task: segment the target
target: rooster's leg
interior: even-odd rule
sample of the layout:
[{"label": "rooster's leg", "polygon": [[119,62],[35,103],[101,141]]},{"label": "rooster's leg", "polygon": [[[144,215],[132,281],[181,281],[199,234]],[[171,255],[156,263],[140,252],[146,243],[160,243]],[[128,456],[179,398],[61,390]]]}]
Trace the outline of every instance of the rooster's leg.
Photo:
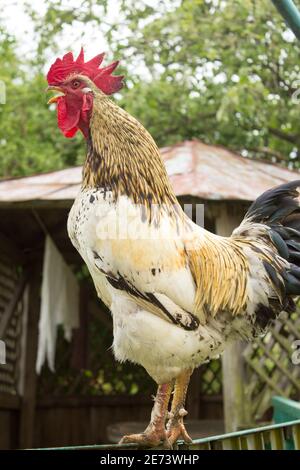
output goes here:
[{"label": "rooster's leg", "polygon": [[124,436],[120,442],[120,444],[129,443],[135,443],[144,446],[150,447],[157,446],[163,442],[164,447],[170,448],[165,428],[165,423],[167,415],[169,402],[173,385],[172,383],[165,384],[159,385],[153,408],[151,414],[151,419],[149,424],[144,432],[140,434],[135,434]]},{"label": "rooster's leg", "polygon": [[181,439],[187,443],[191,443],[192,441],[186,430],[183,422],[183,418],[188,414],[184,407],[188,387],[192,370],[188,370],[177,378],[175,383],[174,394],[172,402],[171,412],[169,414],[169,419],[167,425],[167,434],[170,444],[173,445],[177,440]]}]

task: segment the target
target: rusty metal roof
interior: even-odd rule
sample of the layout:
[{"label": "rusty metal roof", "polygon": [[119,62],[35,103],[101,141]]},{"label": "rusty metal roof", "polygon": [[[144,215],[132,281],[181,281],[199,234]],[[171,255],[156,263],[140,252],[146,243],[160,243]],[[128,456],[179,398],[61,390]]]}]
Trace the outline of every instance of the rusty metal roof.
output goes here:
[{"label": "rusty metal roof", "polygon": [[[169,147],[162,148],[161,153],[174,189],[177,196],[190,195],[212,200],[237,200],[252,201],[264,191],[275,185],[290,181],[299,178],[299,172],[289,170],[279,166],[243,157],[222,147],[209,145],[197,140],[183,142]],[[67,201],[75,198],[80,188],[82,167],[74,167],[68,169],[26,177],[0,181],[0,202],[43,201]]]}]

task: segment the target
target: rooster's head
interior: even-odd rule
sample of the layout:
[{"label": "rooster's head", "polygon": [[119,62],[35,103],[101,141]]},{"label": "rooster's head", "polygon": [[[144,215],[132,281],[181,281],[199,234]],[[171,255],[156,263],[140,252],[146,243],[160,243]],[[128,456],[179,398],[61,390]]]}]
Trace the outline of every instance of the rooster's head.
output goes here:
[{"label": "rooster's head", "polygon": [[96,56],[87,62],[84,61],[84,52],[82,48],[79,55],[75,61],[71,52],[64,55],[62,59],[57,58],[50,68],[47,77],[48,85],[48,90],[53,90],[59,93],[50,99],[48,103],[57,103],[57,108],[58,126],[66,137],[73,137],[79,129],[88,137],[89,121],[92,113],[94,94],[100,90],[104,94],[109,95],[121,89],[123,85],[123,76],[114,76],[112,73],[118,65],[118,61],[100,69],[105,53]]}]

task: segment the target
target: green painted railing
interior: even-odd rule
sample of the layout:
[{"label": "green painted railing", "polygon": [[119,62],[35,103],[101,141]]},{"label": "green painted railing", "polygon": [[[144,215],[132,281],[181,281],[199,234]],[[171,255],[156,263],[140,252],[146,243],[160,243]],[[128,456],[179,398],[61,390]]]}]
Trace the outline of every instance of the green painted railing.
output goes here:
[{"label": "green painted railing", "polygon": [[296,420],[287,423],[271,425],[237,432],[208,438],[195,441],[188,447],[189,449],[210,450],[289,450],[291,449],[300,450],[300,420]]},{"label": "green painted railing", "polygon": [[276,7],[285,20],[287,24],[291,29],[294,33],[296,37],[300,40],[300,15],[299,11],[292,0],[272,0],[273,3]]},{"label": "green painted railing", "polygon": [[300,420],[300,402],[299,402],[279,396],[274,396],[272,399],[272,403],[274,411],[273,414],[273,419],[274,423],[279,424],[292,421],[293,420]]},{"label": "green painted railing", "polygon": [[[178,450],[289,450],[291,449],[300,450],[300,419],[298,420],[280,424],[275,424],[228,434],[195,440],[189,445],[179,442],[177,446]],[[139,448],[133,444],[126,444],[124,445],[100,445],[80,446],[38,449],[36,450],[135,450]]]}]

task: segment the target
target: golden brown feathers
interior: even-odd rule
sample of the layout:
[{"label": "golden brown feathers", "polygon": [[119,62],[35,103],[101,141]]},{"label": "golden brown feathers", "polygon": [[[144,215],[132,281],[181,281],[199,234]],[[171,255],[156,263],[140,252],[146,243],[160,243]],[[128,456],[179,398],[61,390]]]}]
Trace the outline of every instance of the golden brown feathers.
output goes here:
[{"label": "golden brown feathers", "polygon": [[101,92],[95,92],[93,112],[90,125],[91,136],[88,146],[88,155],[84,166],[83,181],[83,187],[100,187],[112,192],[115,199],[120,195],[126,195],[131,198],[134,203],[146,205],[148,209],[154,204],[178,205],[177,199],[169,182],[158,148],[150,135],[138,121],[115,104]]},{"label": "golden brown feathers", "polygon": [[246,256],[240,246],[231,239],[216,236],[207,232],[205,232],[201,245],[187,250],[187,254],[190,268],[193,276],[196,287],[195,306],[195,311],[200,317],[201,324],[205,324],[209,316],[215,317],[219,313],[226,311],[232,313],[232,315],[242,314],[246,309],[247,295],[247,280],[249,272]]}]

